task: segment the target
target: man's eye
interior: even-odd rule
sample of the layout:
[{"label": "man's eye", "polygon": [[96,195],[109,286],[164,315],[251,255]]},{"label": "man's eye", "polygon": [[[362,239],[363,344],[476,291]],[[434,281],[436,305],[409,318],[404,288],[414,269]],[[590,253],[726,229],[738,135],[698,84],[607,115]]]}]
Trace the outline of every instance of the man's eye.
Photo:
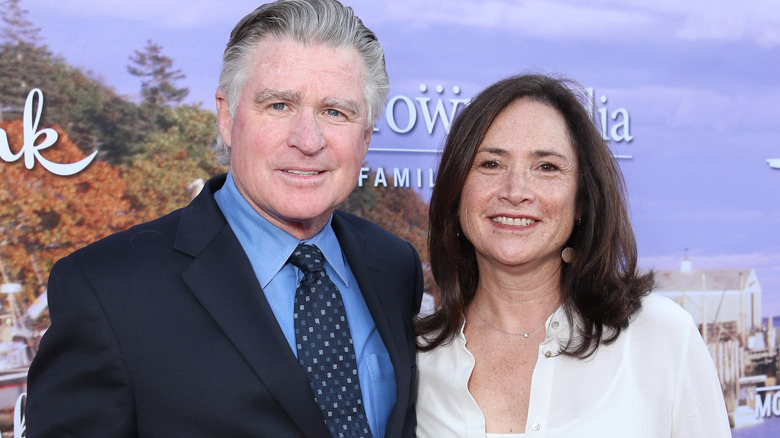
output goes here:
[{"label": "man's eye", "polygon": [[280,111],[284,110],[286,108],[286,104],[284,103],[275,103],[271,105],[272,109]]},{"label": "man's eye", "polygon": [[326,112],[329,116],[335,117],[339,117],[343,114],[341,112],[335,109],[327,109]]}]

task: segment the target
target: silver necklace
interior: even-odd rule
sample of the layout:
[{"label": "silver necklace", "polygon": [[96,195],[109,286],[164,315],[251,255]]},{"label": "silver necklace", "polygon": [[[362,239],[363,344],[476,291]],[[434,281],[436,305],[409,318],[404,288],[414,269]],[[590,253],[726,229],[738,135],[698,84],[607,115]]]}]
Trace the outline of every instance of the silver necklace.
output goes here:
[{"label": "silver necklace", "polygon": [[544,319],[541,324],[540,324],[531,330],[526,332],[521,332],[519,333],[506,331],[496,326],[489,322],[484,318],[477,312],[475,307],[470,308],[478,318],[484,323],[495,330],[502,333],[510,335],[518,336],[522,336],[527,339],[531,334],[535,332],[543,326],[548,318]]}]

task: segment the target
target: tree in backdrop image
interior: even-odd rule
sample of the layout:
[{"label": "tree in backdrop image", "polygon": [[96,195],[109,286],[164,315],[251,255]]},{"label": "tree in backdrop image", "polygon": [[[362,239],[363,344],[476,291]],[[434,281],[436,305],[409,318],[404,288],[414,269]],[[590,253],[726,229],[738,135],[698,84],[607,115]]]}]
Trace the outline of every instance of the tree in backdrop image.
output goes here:
[{"label": "tree in backdrop image", "polygon": [[161,46],[149,39],[143,50],[136,50],[130,58],[131,63],[128,67],[128,71],[133,75],[141,78],[141,94],[144,105],[152,107],[162,107],[181,104],[189,93],[189,89],[177,87],[176,82],[187,77],[181,70],[173,68],[173,60],[164,54]]},{"label": "tree in backdrop image", "polygon": [[0,65],[0,104],[4,112],[21,112],[30,85],[27,78],[30,71],[39,71],[45,74],[51,68],[51,55],[46,46],[40,44],[40,29],[34,26],[26,17],[27,11],[20,7],[20,0],[1,0],[0,7],[0,58],[4,61]]},{"label": "tree in backdrop image", "polygon": [[38,88],[44,92],[47,104],[42,113],[41,126],[58,125],[84,153],[89,153],[98,149],[101,159],[115,163],[134,151],[134,146],[151,129],[140,117],[141,111],[137,105],[122,98],[111,88],[94,79],[80,69],[69,65],[60,57],[54,56],[42,41],[39,28],[29,21],[26,10],[21,7],[20,0],[0,0],[0,76],[0,120],[21,118],[25,100],[31,89]]},{"label": "tree in backdrop image", "polygon": [[136,50],[129,59],[128,72],[141,80],[140,105],[142,118],[156,128],[139,142],[136,152],[129,160],[122,174],[131,184],[129,196],[137,209],[143,210],[146,218],[150,219],[166,213],[187,203],[199,190],[207,178],[227,170],[217,164],[210,146],[215,142],[216,115],[212,112],[204,110],[198,105],[186,105],[182,103],[189,93],[189,88],[178,86],[177,82],[187,77],[178,69],[174,69],[174,60],[165,55],[161,46],[150,39],[142,50]]},{"label": "tree in backdrop image", "polygon": [[[55,56],[41,42],[39,31],[28,19],[18,0],[0,0],[0,127],[6,135],[9,156],[17,156],[25,143],[23,121],[25,102],[32,89],[37,88],[45,98],[38,99],[42,109],[35,129],[54,128],[59,140],[39,153],[47,160],[58,163],[74,163],[97,150],[98,158],[83,171],[71,176],[54,175],[37,163],[29,170],[22,159],[0,161],[0,243],[0,272],[3,282],[20,282],[25,286],[19,300],[28,303],[43,291],[52,263],[64,255],[97,239],[168,212],[187,204],[194,194],[198,182],[224,170],[217,165],[210,147],[214,140],[215,114],[196,106],[178,105],[189,90],[172,86],[178,74],[162,82],[163,98],[145,99],[138,103],[116,94],[114,90]],[[159,53],[155,62],[166,64],[158,73],[165,78],[173,64]],[[142,83],[141,95],[153,96],[152,89],[161,82]],[[45,313],[39,324],[48,325]],[[27,118],[38,119],[33,113]]]},{"label": "tree in backdrop image", "polygon": [[213,112],[204,110],[198,105],[187,105],[182,103],[189,93],[189,88],[178,86],[177,82],[187,77],[178,69],[174,69],[174,60],[165,55],[161,46],[149,39],[143,50],[136,50],[129,59],[128,72],[141,80],[139,108],[144,121],[154,127],[136,146],[135,153],[127,159],[122,171],[123,175],[130,185],[127,195],[132,202],[135,209],[141,211],[146,220],[152,219],[185,205],[199,190],[206,179],[227,170],[216,163],[211,147],[215,140],[216,116]]},{"label": "tree in backdrop image", "polygon": [[128,183],[127,196],[146,221],[186,205],[199,191],[204,181],[211,176],[227,171],[217,163],[210,145],[215,141],[216,114],[191,105],[181,105],[173,108],[167,107],[162,110],[169,126],[163,130],[158,130],[146,136],[139,145],[137,154],[133,155],[127,165],[121,167],[122,178]]},{"label": "tree in backdrop image", "polygon": [[[185,205],[196,195],[205,180],[228,169],[216,163],[212,149],[216,134],[216,114],[197,105],[183,103],[190,90],[178,83],[187,77],[174,66],[174,61],[152,40],[129,56],[128,73],[140,79],[139,93],[134,96],[120,96],[113,88],[50,52],[42,40],[39,29],[29,20],[20,0],[0,0],[0,126],[7,131],[10,148],[15,155],[23,143],[21,123],[26,99],[33,87],[40,89],[45,98],[38,129],[54,128],[60,136],[57,143],[40,152],[47,160],[62,163],[73,163],[98,150],[97,158],[81,173],[65,177],[49,173],[38,163],[29,171],[22,161],[0,162],[0,228],[2,243],[0,253],[3,281],[24,282],[23,300],[30,301],[44,289],[50,267],[57,258],[111,233],[160,216]],[[426,243],[427,205],[413,189],[374,187],[357,187],[343,206],[346,210],[375,222],[411,242],[420,252],[426,272],[426,288],[430,291],[433,284],[428,267]],[[49,323],[45,312],[41,325]]]}]

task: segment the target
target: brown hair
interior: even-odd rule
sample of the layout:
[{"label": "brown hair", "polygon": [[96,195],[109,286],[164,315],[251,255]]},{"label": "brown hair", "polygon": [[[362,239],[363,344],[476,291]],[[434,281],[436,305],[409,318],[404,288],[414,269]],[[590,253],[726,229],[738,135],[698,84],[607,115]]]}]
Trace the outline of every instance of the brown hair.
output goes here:
[{"label": "brown hair", "polygon": [[628,324],[629,317],[639,309],[642,297],[653,288],[653,274],[638,272],[636,241],[629,221],[623,175],[588,109],[593,107],[590,97],[575,81],[543,75],[530,74],[510,77],[491,85],[474,98],[456,118],[451,127],[441,159],[436,184],[433,189],[429,210],[429,250],[432,272],[440,292],[437,311],[416,322],[417,333],[424,339],[417,348],[427,351],[450,341],[460,328],[465,310],[474,298],[479,279],[479,275],[474,247],[459,231],[458,214],[461,192],[479,146],[496,117],[513,102],[521,98],[528,98],[550,106],[561,114],[566,123],[579,163],[578,185],[576,198],[577,208],[581,215],[581,224],[574,227],[567,244],[577,252],[574,261],[561,267],[561,283],[563,306],[570,323],[578,335],[565,348],[563,354],[583,358],[590,356],[602,342],[606,344],[613,342]]}]

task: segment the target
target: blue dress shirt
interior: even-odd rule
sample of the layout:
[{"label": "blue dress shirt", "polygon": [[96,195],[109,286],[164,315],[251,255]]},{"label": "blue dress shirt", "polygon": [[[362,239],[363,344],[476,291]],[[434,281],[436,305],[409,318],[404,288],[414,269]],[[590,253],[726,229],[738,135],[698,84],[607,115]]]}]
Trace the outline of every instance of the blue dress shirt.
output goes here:
[{"label": "blue dress shirt", "polygon": [[[331,279],[341,292],[353,340],[364,407],[373,436],[378,438],[384,436],[390,414],[396,400],[396,385],[392,362],[368,309],[331,226],[332,215],[323,230],[305,242],[319,246],[326,260],[325,269]],[[252,208],[235,186],[231,173],[229,173],[222,188],[215,192],[215,199],[250,261],[258,281],[293,353],[297,356],[293,319],[293,312],[295,292],[302,275],[299,269],[286,261],[300,242],[296,238],[272,224]]]}]

